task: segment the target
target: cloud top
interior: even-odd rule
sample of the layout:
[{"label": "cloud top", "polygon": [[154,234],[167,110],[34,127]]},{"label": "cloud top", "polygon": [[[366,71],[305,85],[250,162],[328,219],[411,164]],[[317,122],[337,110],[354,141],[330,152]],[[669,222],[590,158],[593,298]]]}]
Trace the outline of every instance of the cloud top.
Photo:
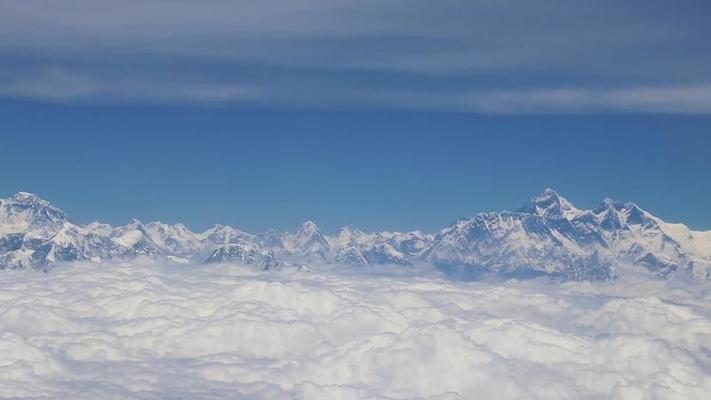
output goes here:
[{"label": "cloud top", "polygon": [[418,398],[426,399],[507,398],[557,399],[584,398],[704,399],[711,388],[711,329],[709,288],[697,283],[652,280],[631,277],[609,284],[571,283],[556,285],[544,281],[508,282],[452,282],[426,272],[412,276],[341,271],[307,273],[300,271],[259,272],[233,265],[213,266],[106,265],[74,264],[46,273],[8,272],[2,275],[0,314],[0,363],[4,372],[0,378],[0,397],[91,398],[175,398],[214,399],[226,396],[257,399],[301,399]]}]

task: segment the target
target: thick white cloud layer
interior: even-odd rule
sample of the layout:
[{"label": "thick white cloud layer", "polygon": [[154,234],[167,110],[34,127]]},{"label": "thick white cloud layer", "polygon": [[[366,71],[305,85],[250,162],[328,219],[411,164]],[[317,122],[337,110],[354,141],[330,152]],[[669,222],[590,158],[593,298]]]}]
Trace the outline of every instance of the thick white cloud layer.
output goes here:
[{"label": "thick white cloud layer", "polygon": [[558,399],[706,399],[711,391],[711,289],[707,284],[626,277],[612,283],[554,283],[533,280],[522,282],[452,282],[434,274],[397,275],[368,273],[284,271],[260,272],[237,266],[205,266],[107,265],[77,264],[58,268],[47,274],[7,270],[0,275],[0,398],[111,399],[207,399],[230,398],[277,399],[389,399],[412,398],[460,399]]}]

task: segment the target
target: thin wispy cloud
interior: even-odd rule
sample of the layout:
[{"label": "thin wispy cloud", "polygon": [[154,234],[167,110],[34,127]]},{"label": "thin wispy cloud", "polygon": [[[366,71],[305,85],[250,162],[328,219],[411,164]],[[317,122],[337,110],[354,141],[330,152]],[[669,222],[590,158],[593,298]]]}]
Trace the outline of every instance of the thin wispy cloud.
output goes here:
[{"label": "thin wispy cloud", "polygon": [[157,101],[215,103],[243,101],[279,106],[287,105],[445,109],[500,113],[613,111],[630,112],[709,113],[709,96],[711,55],[704,38],[711,35],[709,6],[701,2],[678,4],[656,1],[640,3],[557,1],[532,2],[390,1],[296,1],[274,0],[259,2],[225,1],[197,2],[129,1],[118,3],[104,1],[70,0],[61,2],[9,0],[0,4],[0,96],[57,101]]},{"label": "thin wispy cloud", "polygon": [[204,79],[186,76],[166,76],[155,73],[139,76],[95,75],[71,71],[55,67],[46,67],[20,74],[9,79],[0,89],[0,95],[10,97],[62,102],[83,101],[98,101],[109,99],[116,101],[135,101],[169,103],[181,102],[214,103],[229,101],[253,101],[261,99],[263,95],[261,88],[230,81]]},{"label": "thin wispy cloud", "polygon": [[595,112],[632,112],[636,111],[662,113],[711,114],[711,85],[703,86],[657,87],[636,87],[617,89],[600,89],[576,88],[490,91],[475,91],[463,93],[446,93],[427,96],[426,93],[400,92],[386,93],[382,94],[383,103],[396,104],[405,108],[466,111],[500,114],[529,114]]}]

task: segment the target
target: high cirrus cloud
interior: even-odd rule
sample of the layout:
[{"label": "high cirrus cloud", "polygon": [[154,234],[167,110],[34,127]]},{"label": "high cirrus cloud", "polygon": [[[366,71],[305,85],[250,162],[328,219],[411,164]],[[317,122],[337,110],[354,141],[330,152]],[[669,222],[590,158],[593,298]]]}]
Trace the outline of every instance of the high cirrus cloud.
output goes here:
[{"label": "high cirrus cloud", "polygon": [[503,2],[421,1],[226,1],[69,1],[9,0],[0,4],[0,96],[57,101],[197,102],[202,103],[253,102],[284,106],[331,106],[388,107],[504,113],[618,111],[709,113],[710,56],[704,38],[711,34],[708,8],[702,3],[673,4],[662,1],[630,2],[587,2],[548,0],[542,2],[508,1]]},{"label": "high cirrus cloud", "polygon": [[272,399],[412,399],[515,399],[705,399],[711,388],[711,291],[701,283],[664,281],[628,276],[612,283],[553,283],[545,281],[451,282],[435,274],[356,273],[351,271],[257,271],[233,265],[212,266],[100,265],[88,263],[62,266],[47,274],[7,270],[0,278],[0,398],[180,398],[203,399],[231,398]]}]

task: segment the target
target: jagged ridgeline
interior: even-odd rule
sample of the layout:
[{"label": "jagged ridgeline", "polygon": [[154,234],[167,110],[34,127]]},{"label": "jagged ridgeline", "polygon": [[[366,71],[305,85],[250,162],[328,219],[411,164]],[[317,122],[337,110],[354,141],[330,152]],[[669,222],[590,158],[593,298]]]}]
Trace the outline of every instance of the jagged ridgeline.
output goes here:
[{"label": "jagged ridgeline", "polygon": [[135,220],[124,226],[116,227],[95,222],[87,225],[73,223],[62,210],[33,194],[21,192],[0,201],[0,269],[47,269],[56,262],[86,260],[98,262],[109,259],[125,260],[140,257],[161,258],[178,263],[208,262],[233,262],[265,268],[327,264],[370,265],[428,263],[446,270],[473,273],[485,272],[513,276],[548,275],[574,280],[612,280],[621,266],[644,268],[662,278],[677,272],[692,274],[696,279],[709,279],[711,275],[711,232],[692,231],[682,224],[667,223],[629,202],[624,203],[606,199],[593,210],[581,210],[551,189],[547,189],[516,211],[489,212],[462,219],[432,235],[419,232],[366,232],[345,226],[332,235],[324,235],[314,222],[306,222],[295,232],[268,231],[254,235],[225,225],[217,225],[201,233],[192,232],[182,224],[145,223]]}]

